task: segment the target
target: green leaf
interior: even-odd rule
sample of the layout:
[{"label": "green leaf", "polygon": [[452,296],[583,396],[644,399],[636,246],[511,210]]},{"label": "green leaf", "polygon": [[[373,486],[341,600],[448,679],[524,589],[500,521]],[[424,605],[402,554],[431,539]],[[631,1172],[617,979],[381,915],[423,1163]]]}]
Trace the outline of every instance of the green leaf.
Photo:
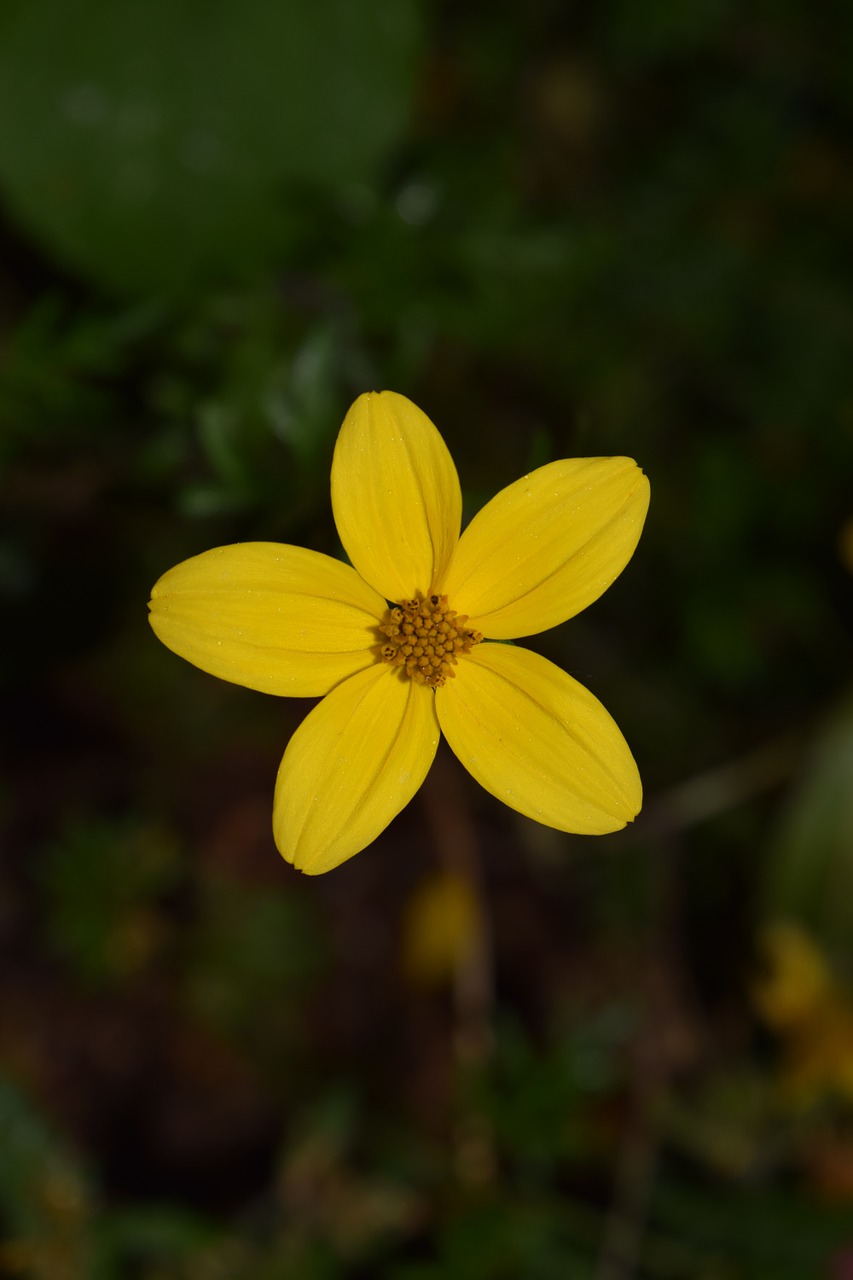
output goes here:
[{"label": "green leaf", "polygon": [[195,283],[249,275],[283,259],[311,218],[313,198],[338,199],[368,183],[405,126],[418,34],[416,0],[315,0],[310,4],[174,0],[29,0],[6,5],[0,17],[0,180],[16,219],[65,264],[107,286],[140,291],[178,290]]},{"label": "green leaf", "polygon": [[793,919],[809,927],[835,954],[835,958],[850,963],[853,932],[853,765],[853,700],[843,703],[817,739],[805,769],[791,797],[770,852],[762,904],[766,917]]}]

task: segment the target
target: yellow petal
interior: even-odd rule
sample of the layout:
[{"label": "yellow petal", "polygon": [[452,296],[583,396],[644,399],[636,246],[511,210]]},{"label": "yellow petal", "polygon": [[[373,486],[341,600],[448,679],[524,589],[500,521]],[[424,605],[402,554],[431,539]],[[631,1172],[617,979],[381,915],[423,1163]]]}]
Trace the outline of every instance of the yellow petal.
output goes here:
[{"label": "yellow petal", "polygon": [[212,675],[265,692],[293,696],[317,696],[327,692],[346,677],[376,662],[375,649],[381,638],[377,631],[386,603],[346,564],[319,553],[293,546],[271,543],[244,543],[211,550],[183,562],[162,576],[152,591],[150,622],[157,636],[170,649]]},{"label": "yellow petal", "polygon": [[611,716],[589,691],[545,658],[523,648],[483,642],[458,662],[456,677],[436,691],[436,708],[441,728],[457,757],[484,788],[513,808],[547,826],[580,834],[602,834],[619,829],[638,814],[642,800],[641,781],[629,748]]},{"label": "yellow petal", "polygon": [[497,640],[533,635],[572,617],[599,597],[624,568],[638,543],[649,502],[649,483],[632,459],[618,457],[568,460],[547,464],[504,489],[479,512],[462,535],[446,578],[435,585],[447,594],[451,607],[469,616],[470,626]]},{"label": "yellow petal", "polygon": [[399,602],[421,592],[426,594],[445,572],[458,538],[461,521],[461,493],[456,469],[442,437],[426,415],[405,397],[389,391],[361,395],[347,414],[335,448],[331,480],[333,515],[343,546],[359,574],[387,599]]},{"label": "yellow petal", "polygon": [[315,875],[333,869],[372,842],[419,789],[433,760],[439,737],[432,690],[403,677],[394,668],[379,664],[354,676],[333,690],[307,717],[291,739],[280,767],[275,794],[273,824],[276,843],[283,856],[302,872]]}]

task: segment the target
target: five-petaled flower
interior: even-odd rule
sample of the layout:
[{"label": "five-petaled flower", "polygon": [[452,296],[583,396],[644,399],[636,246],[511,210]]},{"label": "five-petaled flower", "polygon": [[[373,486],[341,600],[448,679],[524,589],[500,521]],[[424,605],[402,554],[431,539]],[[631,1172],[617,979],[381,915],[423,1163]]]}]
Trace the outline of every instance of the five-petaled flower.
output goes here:
[{"label": "five-petaled flower", "polygon": [[462,764],[485,789],[522,814],[561,831],[595,835],[617,830],[635,817],[641,806],[641,784],[636,766],[619,728],[592,694],[551,662],[525,648],[494,642],[535,635],[572,617],[600,596],[626,565],[639,539],[649,500],[648,481],[631,458],[564,459],[541,467],[496,494],[461,533],[462,498],[457,472],[443,439],[429,419],[403,395],[364,393],[349,410],[336,443],[331,476],[332,508],[348,564],[302,547],[261,542],[222,547],[191,558],[163,575],[152,591],[150,623],[163,644],[214,676],[273,694],[323,698],[292,736],[279,769],[273,808],[274,837],[282,855],[304,873],[325,873],[367,846],[415,795],[430,768],[442,732]]}]

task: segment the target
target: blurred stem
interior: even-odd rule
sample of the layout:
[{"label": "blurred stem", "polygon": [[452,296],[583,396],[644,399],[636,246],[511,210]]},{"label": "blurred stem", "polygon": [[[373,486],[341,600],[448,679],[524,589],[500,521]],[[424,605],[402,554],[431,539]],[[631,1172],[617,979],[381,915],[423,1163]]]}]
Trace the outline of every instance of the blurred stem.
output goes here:
[{"label": "blurred stem", "polygon": [[[475,1072],[486,1065],[494,1048],[493,1013],[494,990],[492,938],[488,908],[484,892],[479,843],[475,824],[471,818],[455,761],[439,748],[430,776],[430,796],[439,798],[437,803],[429,802],[424,806],[438,860],[444,872],[460,878],[467,885],[475,900],[477,924],[467,946],[459,950],[453,980],[454,1023],[453,1046],[457,1069],[462,1072]],[[455,1137],[457,1170],[462,1181],[481,1185],[491,1181],[495,1167],[493,1134],[489,1122],[482,1114],[469,1111],[459,1117]]]},{"label": "blurred stem", "polygon": [[[639,1059],[635,1067],[633,1104],[617,1158],[611,1207],[605,1223],[596,1280],[633,1280],[645,1252],[648,1211],[656,1175],[659,1142],[658,1115],[672,1064],[665,1053]],[[726,812],[760,794],[783,784],[798,768],[810,735],[803,730],[789,731],[734,761],[701,773],[665,792],[648,805],[645,824],[657,830],[663,850],[668,850],[680,831]],[[673,885],[668,871],[660,887],[659,918],[655,932],[658,951],[679,932],[670,918],[675,908],[672,898]],[[658,958],[662,973],[676,974],[683,971],[679,959],[662,951]]]},{"label": "blurred stem", "polygon": [[613,1201],[605,1223],[603,1239],[596,1280],[631,1280],[637,1269],[642,1251],[649,1203],[656,1174],[658,1140],[655,1119],[657,1089],[650,1087],[639,1092],[636,1098],[634,1110],[623,1139],[616,1168]]},{"label": "blurred stem", "polygon": [[454,975],[455,1051],[460,1064],[466,1067],[479,1066],[489,1057],[492,1049],[493,977],[492,942],[488,910],[483,889],[480,853],[476,830],[462,793],[461,782],[453,762],[440,749],[430,774],[431,794],[440,796],[440,803],[428,803],[425,808],[437,857],[444,871],[463,879],[476,900],[478,924],[468,946],[460,950]]}]

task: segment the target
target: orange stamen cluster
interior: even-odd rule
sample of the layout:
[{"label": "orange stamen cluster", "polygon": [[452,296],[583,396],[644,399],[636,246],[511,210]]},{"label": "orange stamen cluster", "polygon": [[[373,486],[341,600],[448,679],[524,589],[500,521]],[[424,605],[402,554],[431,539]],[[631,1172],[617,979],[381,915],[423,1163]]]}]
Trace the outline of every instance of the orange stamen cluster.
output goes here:
[{"label": "orange stamen cluster", "polygon": [[447,597],[433,594],[427,597],[405,601],[390,609],[379,629],[387,638],[380,651],[381,661],[403,668],[406,675],[418,683],[435,688],[442,686],[448,677],[455,677],[454,667],[460,654],[468,653],[472,647],[484,639],[480,632],[466,629],[467,615],[460,615],[448,607]]}]

